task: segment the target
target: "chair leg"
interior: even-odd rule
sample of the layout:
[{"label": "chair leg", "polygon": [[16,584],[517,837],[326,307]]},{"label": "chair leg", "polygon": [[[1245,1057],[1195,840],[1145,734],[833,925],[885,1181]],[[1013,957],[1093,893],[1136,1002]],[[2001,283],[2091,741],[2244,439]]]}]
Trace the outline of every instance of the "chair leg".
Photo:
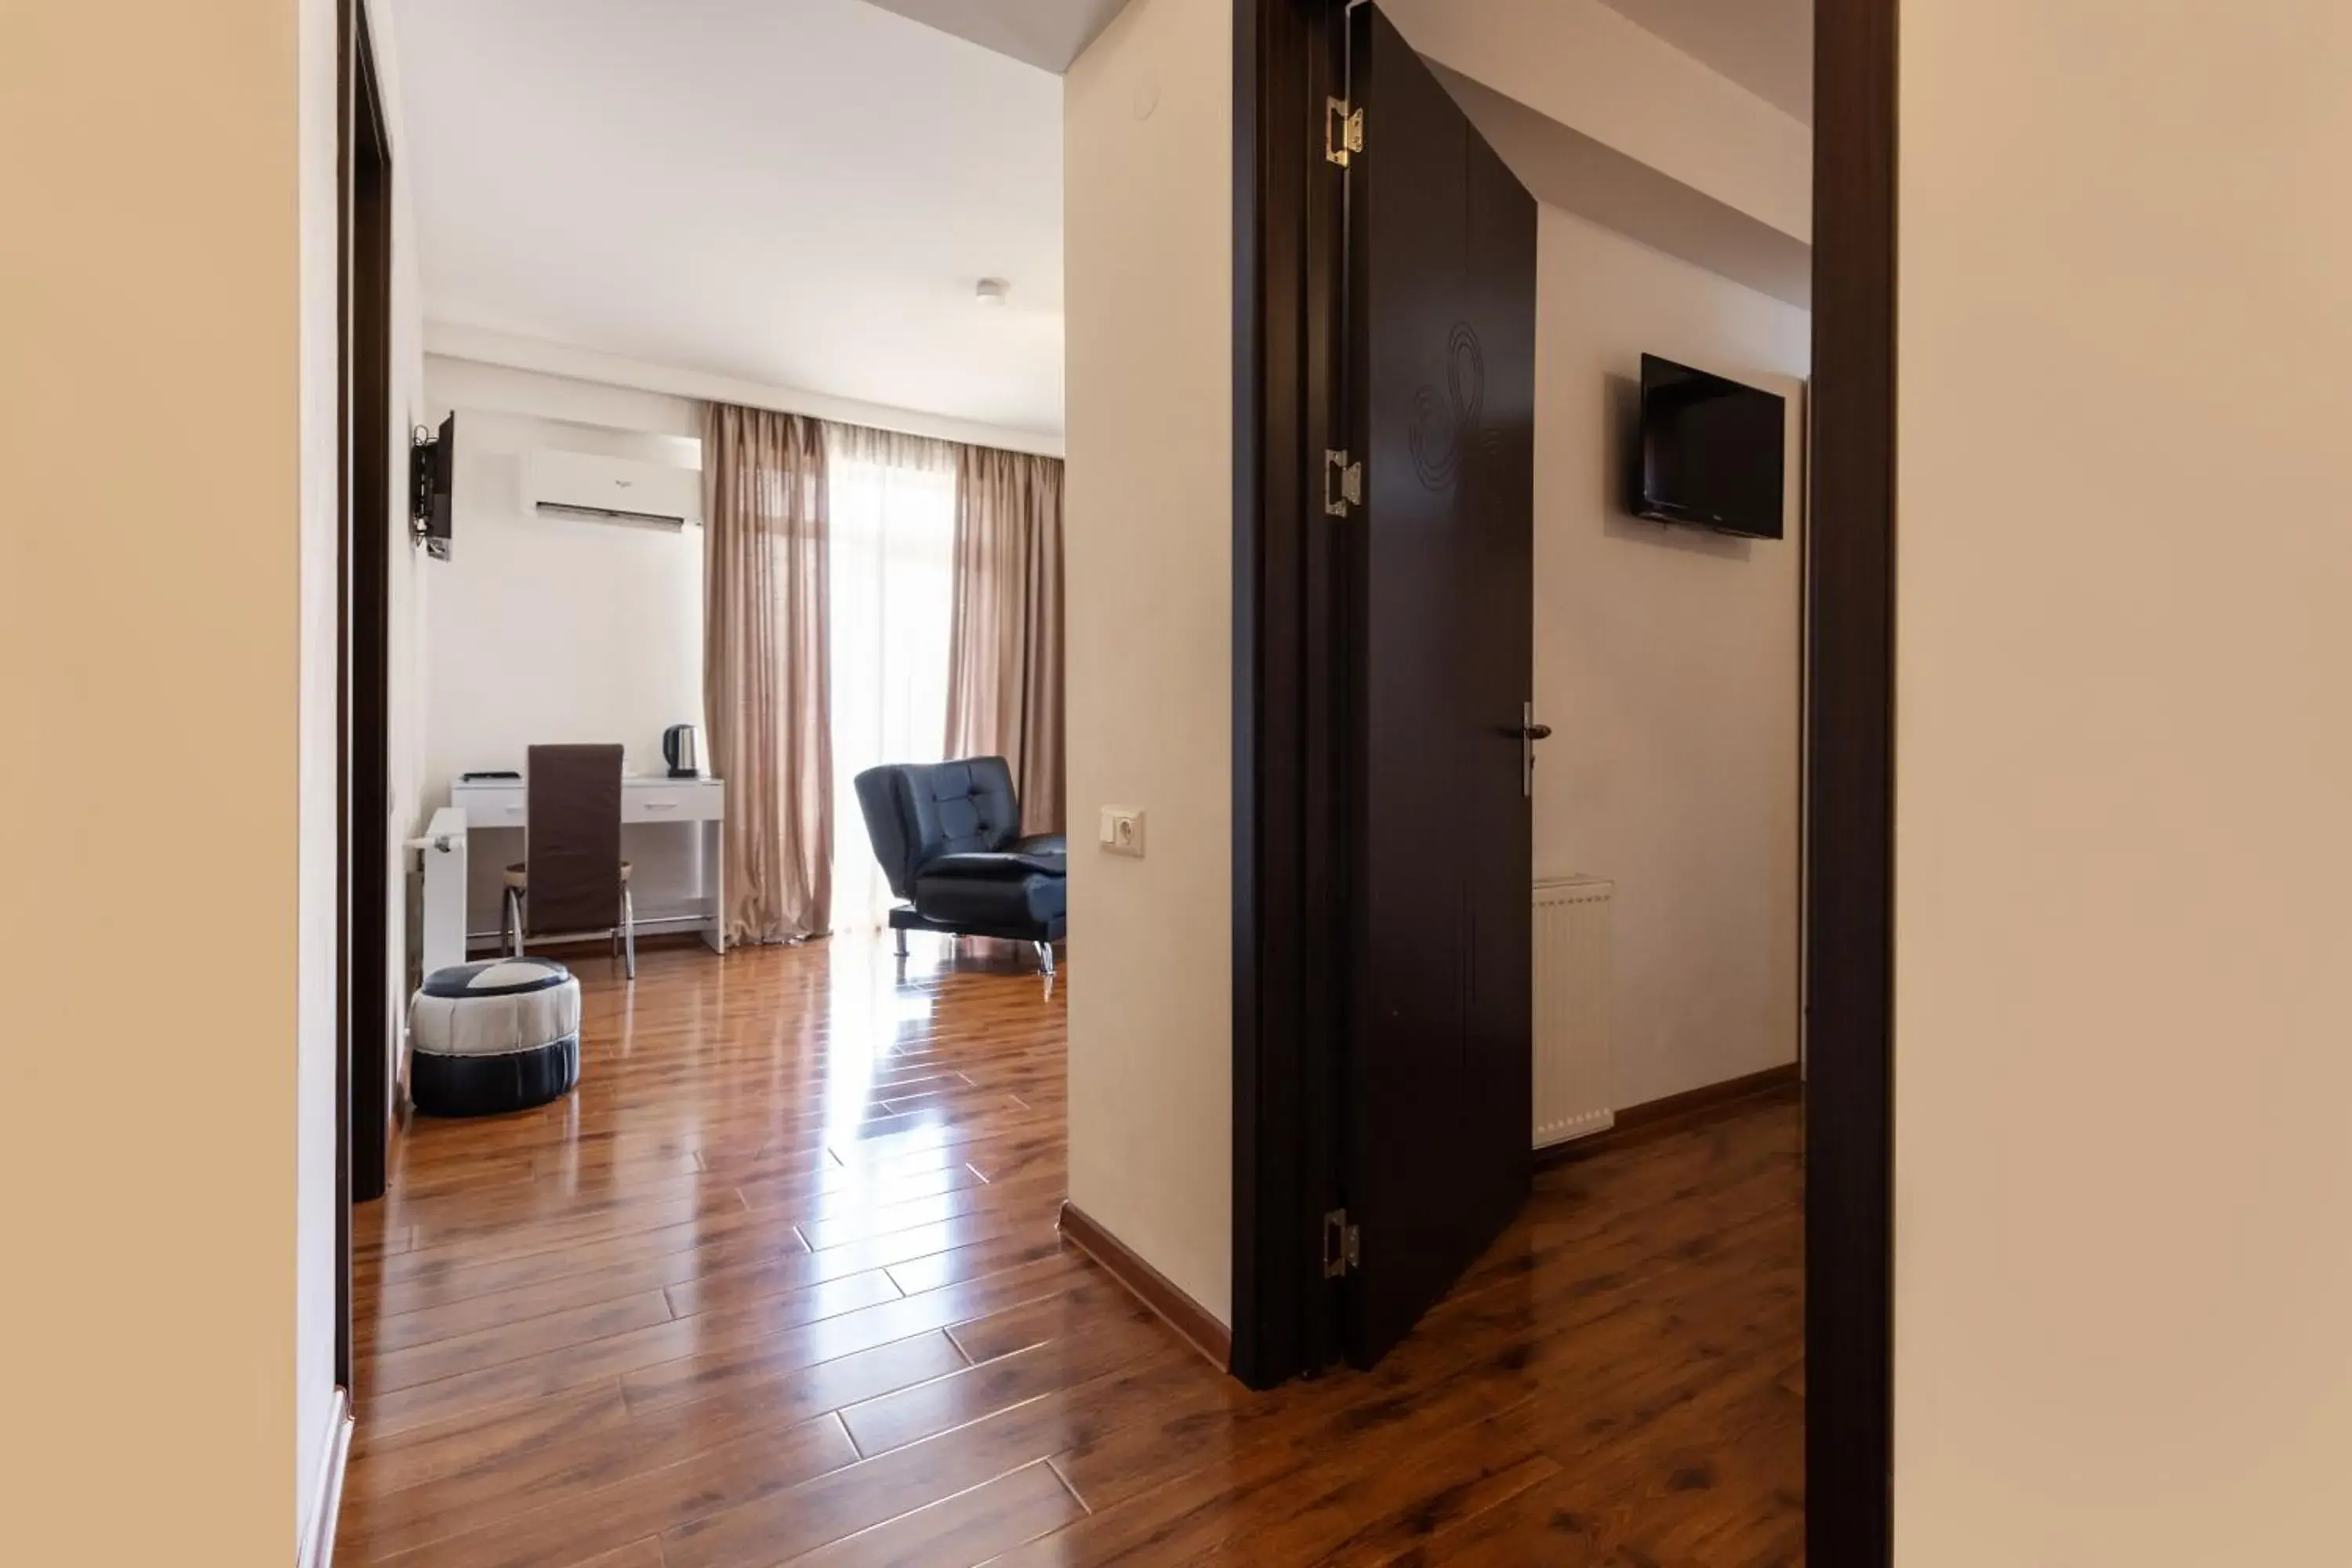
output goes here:
[{"label": "chair leg", "polygon": [[524,953],[522,894],[509,887],[504,894],[503,934],[506,939],[505,944],[509,957],[520,958]]},{"label": "chair leg", "polygon": [[636,976],[636,954],[635,936],[633,894],[625,887],[622,900],[622,939],[625,954],[625,973],[627,980],[633,983]]},{"label": "chair leg", "polygon": [[909,957],[909,952],[907,930],[902,927],[894,929],[895,947],[895,954],[898,959],[904,960]]},{"label": "chair leg", "polygon": [[1056,973],[1056,960],[1052,942],[1039,940],[1032,944],[1037,954],[1043,973],[1050,978]]}]

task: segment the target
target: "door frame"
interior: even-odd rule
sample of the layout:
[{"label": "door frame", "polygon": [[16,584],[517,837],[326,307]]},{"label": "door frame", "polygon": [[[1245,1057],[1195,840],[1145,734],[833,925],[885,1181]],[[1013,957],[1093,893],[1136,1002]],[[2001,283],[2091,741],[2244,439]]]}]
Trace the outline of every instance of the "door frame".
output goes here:
[{"label": "door frame", "polygon": [[[1339,854],[1345,799],[1332,749],[1341,717],[1334,542],[1308,479],[1319,473],[1339,370],[1330,321],[1338,182],[1322,179],[1324,104],[1344,75],[1346,0],[1234,0],[1234,1374],[1257,1388],[1322,1370],[1336,1358],[1328,1293],[1321,1279],[1319,1223],[1336,1191],[1337,1017],[1345,889]],[[1807,1534],[1813,1568],[1884,1568],[1892,1562],[1892,1004],[1896,0],[1817,0],[1811,466],[1805,818]]]},{"label": "door frame", "polygon": [[1320,1267],[1323,1216],[1339,1205],[1339,1025],[1349,1005],[1343,958],[1346,837],[1328,814],[1341,807],[1348,633],[1339,542],[1309,484],[1345,420],[1333,392],[1341,382],[1344,195],[1322,162],[1323,104],[1346,90],[1346,0],[1235,0],[1234,124],[1234,306],[1233,1373],[1258,1389],[1328,1366],[1340,1355],[1339,1314]]},{"label": "door frame", "polygon": [[1885,1568],[1893,1563],[1893,1132],[1895,344],[1898,0],[1816,0],[1809,561],[1805,954],[1806,1429],[1809,1561],[1817,1568]]},{"label": "door frame", "polygon": [[389,132],[364,0],[341,0],[338,9],[338,225],[337,883],[336,981],[338,1135],[336,1378],[341,1387],[352,1387],[352,1205],[382,1197],[386,1184],[390,1122],[391,979],[388,967],[391,880],[389,739],[390,572],[394,551],[391,351],[393,187]]}]

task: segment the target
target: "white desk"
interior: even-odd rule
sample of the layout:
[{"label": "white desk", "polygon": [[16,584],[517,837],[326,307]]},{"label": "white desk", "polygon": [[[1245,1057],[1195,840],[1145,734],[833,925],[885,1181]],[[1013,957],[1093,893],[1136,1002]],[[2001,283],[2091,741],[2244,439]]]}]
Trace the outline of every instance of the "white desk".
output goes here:
[{"label": "white desk", "polygon": [[[625,825],[676,825],[695,833],[698,868],[695,921],[707,946],[716,952],[724,952],[722,827],[725,798],[721,781],[715,779],[674,779],[665,776],[631,776],[624,779],[622,819]],[[526,826],[526,792],[521,780],[453,782],[449,793],[449,806],[463,814],[452,848],[431,853],[427,874],[437,868],[460,891],[467,885],[467,838],[483,833],[520,832]],[[445,837],[443,817],[436,816],[433,832]],[[427,944],[429,948],[446,948],[446,938]]]}]

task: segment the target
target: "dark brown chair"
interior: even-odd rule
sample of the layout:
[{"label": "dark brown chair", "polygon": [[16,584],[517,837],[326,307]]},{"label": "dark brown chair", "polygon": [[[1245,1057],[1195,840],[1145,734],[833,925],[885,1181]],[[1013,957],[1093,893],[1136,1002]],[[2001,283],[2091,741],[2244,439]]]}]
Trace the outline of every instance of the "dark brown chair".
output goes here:
[{"label": "dark brown chair", "polygon": [[626,976],[635,980],[635,956],[629,864],[621,856],[623,746],[617,745],[541,745],[529,748],[526,767],[526,860],[507,867],[503,926],[513,955],[522,956],[526,939],[610,932],[625,958]]}]

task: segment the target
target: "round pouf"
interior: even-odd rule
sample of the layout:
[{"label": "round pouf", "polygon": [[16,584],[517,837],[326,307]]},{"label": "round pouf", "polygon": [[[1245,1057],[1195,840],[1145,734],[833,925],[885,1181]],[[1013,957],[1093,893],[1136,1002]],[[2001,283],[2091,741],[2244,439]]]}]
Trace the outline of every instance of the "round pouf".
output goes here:
[{"label": "round pouf", "polygon": [[569,1091],[579,1080],[581,996],[578,981],[560,963],[536,958],[503,958],[435,970],[411,1001],[410,1018],[412,1047],[411,1097],[417,1111],[438,1116],[473,1116],[518,1110],[542,1104]]}]

